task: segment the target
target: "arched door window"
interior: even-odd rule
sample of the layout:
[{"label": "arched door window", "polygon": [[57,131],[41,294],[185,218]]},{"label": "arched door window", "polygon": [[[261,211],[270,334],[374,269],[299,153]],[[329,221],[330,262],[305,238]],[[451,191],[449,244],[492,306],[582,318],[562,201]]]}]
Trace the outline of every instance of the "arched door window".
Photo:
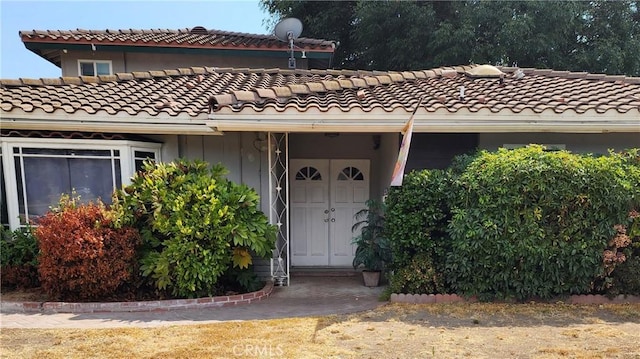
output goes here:
[{"label": "arched door window", "polygon": [[304,167],[302,168],[296,173],[295,180],[300,181],[308,180],[315,181],[321,181],[322,179],[321,173],[315,168],[313,167],[307,166],[309,167]]},{"label": "arched door window", "polygon": [[364,180],[364,176],[363,174],[358,168],[354,167],[345,167],[339,174],[337,180],[342,181],[353,180],[358,181],[362,181]]}]

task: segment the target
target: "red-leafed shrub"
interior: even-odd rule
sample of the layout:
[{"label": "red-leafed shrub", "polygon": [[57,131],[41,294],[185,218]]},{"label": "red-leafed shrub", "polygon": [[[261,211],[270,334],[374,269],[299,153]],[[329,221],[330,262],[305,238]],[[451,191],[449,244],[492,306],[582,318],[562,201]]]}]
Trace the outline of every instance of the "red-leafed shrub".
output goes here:
[{"label": "red-leafed shrub", "polygon": [[131,279],[136,265],[136,249],[141,240],[138,231],[129,227],[114,229],[102,203],[78,204],[76,200],[64,195],[60,201],[59,207],[46,214],[40,221],[35,233],[40,247],[39,268],[40,279],[42,287],[51,298],[66,300],[87,300],[104,298],[115,293],[120,286]]}]

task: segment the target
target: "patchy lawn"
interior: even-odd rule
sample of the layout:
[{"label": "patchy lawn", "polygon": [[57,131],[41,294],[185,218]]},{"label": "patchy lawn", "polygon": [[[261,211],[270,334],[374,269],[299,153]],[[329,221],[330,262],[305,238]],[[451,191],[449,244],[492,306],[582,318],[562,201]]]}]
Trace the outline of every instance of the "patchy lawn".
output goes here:
[{"label": "patchy lawn", "polygon": [[509,357],[532,358],[640,358],[640,305],[575,306],[560,304],[473,304],[386,305],[374,310],[358,314],[312,318],[295,318],[259,321],[227,322],[214,324],[149,328],[100,329],[59,329],[51,330],[29,329],[2,329],[0,349],[2,358],[123,358],[220,358],[447,358],[458,357],[481,358],[505,358]]}]

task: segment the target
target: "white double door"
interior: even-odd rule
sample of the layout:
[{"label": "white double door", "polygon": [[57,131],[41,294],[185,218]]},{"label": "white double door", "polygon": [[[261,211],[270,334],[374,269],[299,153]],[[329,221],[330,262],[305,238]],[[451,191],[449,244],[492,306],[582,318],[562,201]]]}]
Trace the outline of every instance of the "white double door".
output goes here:
[{"label": "white double door", "polygon": [[354,236],[352,229],[355,214],[365,207],[365,202],[369,197],[369,160],[356,159],[350,160],[306,159],[291,159],[289,168],[290,182],[291,264],[295,266],[325,266],[342,267],[351,266],[356,248],[351,244]]}]

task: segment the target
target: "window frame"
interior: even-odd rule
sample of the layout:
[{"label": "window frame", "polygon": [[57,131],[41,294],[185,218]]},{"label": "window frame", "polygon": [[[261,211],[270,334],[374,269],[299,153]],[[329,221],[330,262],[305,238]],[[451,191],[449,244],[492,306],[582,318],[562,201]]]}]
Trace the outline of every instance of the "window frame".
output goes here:
[{"label": "window frame", "polygon": [[[155,161],[161,162],[161,143],[145,142],[122,140],[98,140],[76,139],[54,139],[4,137],[0,139],[2,166],[4,172],[5,186],[4,199],[6,203],[10,230],[14,230],[23,226],[20,222],[20,214],[15,159],[22,154],[14,154],[14,148],[62,149],[77,150],[119,150],[120,182],[123,186],[131,183],[130,179],[135,173],[135,160],[134,155],[135,151],[151,152],[155,154]],[[25,193],[25,204],[28,205]]]},{"label": "window frame", "polygon": [[[107,64],[109,67],[109,74],[107,75],[113,75],[113,69],[112,60],[103,60],[83,59],[77,59],[78,76],[98,76],[97,65],[98,63],[103,64]],[[94,75],[83,75],[82,72],[82,63],[90,63],[93,65]]]}]

